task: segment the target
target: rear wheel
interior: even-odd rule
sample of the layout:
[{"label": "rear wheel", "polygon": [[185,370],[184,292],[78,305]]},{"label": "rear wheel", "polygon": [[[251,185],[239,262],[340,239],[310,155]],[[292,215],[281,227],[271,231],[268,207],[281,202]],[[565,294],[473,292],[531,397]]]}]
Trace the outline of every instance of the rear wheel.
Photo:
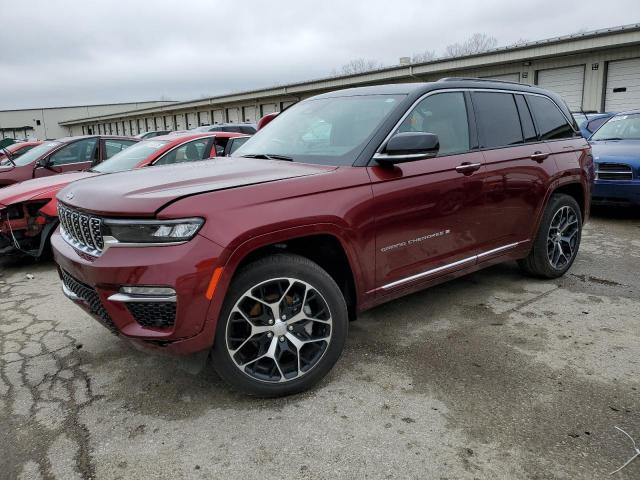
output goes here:
[{"label": "rear wheel", "polygon": [[548,203],[530,253],[525,259],[519,261],[519,265],[526,273],[543,278],[556,278],[563,275],[571,266],[577,254],[581,240],[582,218],[579,206],[573,197],[565,194],[554,194]]},{"label": "rear wheel", "polygon": [[215,370],[235,388],[251,395],[270,397],[287,395],[305,390],[323,378],[337,361],[343,349],[348,329],[347,309],[342,293],[334,281],[321,267],[307,259],[296,255],[278,254],[257,261],[243,268],[232,282],[219,319],[212,356]]}]

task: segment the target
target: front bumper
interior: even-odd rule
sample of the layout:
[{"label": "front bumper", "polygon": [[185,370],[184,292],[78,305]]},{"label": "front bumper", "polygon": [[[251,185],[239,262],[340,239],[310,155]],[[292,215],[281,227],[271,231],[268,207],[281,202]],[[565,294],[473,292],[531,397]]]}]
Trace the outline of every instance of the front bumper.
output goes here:
[{"label": "front bumper", "polygon": [[[211,303],[206,294],[222,248],[199,234],[189,242],[175,246],[138,248],[126,247],[111,248],[100,257],[92,257],[73,248],[56,231],[52,238],[54,257],[58,265],[65,295],[114,333],[149,348],[163,349],[182,354],[192,353],[209,348],[213,344],[216,318],[208,318]],[[125,286],[160,286],[173,288],[176,293],[175,298],[159,302],[128,302],[120,292],[120,287]],[[168,321],[151,326],[140,318],[145,309],[152,309],[152,314]]]},{"label": "front bumper", "polygon": [[592,187],[592,204],[597,205],[633,205],[640,206],[640,180],[636,180],[626,181],[596,180]]}]

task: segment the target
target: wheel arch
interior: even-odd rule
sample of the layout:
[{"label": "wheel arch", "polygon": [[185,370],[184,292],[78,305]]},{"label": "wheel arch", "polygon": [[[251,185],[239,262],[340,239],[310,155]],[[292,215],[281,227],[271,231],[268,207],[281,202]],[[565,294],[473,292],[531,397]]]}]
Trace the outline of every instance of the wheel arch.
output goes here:
[{"label": "wheel arch", "polygon": [[343,293],[348,309],[350,320],[356,319],[360,288],[362,284],[362,276],[356,254],[349,241],[338,226],[327,224],[314,226],[311,232],[308,226],[295,228],[260,236],[247,241],[235,249],[225,264],[225,275],[230,283],[239,269],[256,260],[275,253],[287,252],[302,256],[316,263],[330,275]]}]

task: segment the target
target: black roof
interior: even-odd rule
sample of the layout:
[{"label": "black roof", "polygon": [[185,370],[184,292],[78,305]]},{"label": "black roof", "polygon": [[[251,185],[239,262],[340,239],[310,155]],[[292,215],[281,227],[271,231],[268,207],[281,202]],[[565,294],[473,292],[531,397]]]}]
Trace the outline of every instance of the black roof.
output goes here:
[{"label": "black roof", "polygon": [[365,95],[407,95],[411,101],[433,90],[448,89],[491,89],[540,94],[551,98],[558,105],[568,118],[571,118],[571,113],[563,99],[555,93],[545,89],[530,85],[507,81],[503,81],[491,79],[449,77],[433,82],[409,83],[399,83],[358,87],[338,90],[315,96],[307,100],[313,99]]}]

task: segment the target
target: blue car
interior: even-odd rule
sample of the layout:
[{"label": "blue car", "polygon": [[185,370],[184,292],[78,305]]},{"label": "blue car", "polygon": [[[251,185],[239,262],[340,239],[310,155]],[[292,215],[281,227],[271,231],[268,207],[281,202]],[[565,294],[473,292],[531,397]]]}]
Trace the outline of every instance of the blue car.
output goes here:
[{"label": "blue car", "polygon": [[589,139],[592,146],[596,174],[592,192],[592,204],[640,206],[640,110],[618,113],[612,117],[599,128]]},{"label": "blue car", "polygon": [[598,113],[594,114],[585,114],[585,120],[581,122],[578,122],[581,133],[583,137],[587,139],[602,125],[610,118],[616,114],[614,113]]}]

